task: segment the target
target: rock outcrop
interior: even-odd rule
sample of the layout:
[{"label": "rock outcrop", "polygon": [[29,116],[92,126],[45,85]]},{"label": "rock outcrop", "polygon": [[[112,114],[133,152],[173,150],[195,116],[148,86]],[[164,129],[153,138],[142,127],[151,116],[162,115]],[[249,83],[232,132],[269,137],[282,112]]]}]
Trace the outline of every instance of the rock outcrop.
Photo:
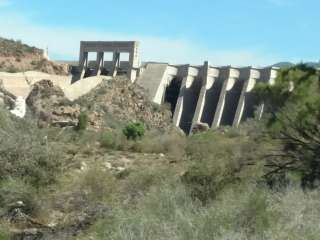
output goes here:
[{"label": "rock outcrop", "polygon": [[42,80],[42,81],[35,83],[32,90],[29,95],[26,101],[28,105],[33,113],[38,119],[38,123],[39,127],[45,127],[49,125],[68,126],[68,125],[75,126],[78,120],[77,120],[80,113],[80,105],[74,104],[66,98],[61,88],[55,85],[49,80]]},{"label": "rock outcrop", "polygon": [[171,114],[169,110],[150,102],[148,98],[147,94],[143,88],[135,84],[130,83],[127,79],[115,78],[114,80],[104,81],[94,90],[88,94],[80,98],[76,101],[90,113],[88,118],[92,115],[93,121],[102,123],[105,121],[110,121],[115,120],[118,122],[135,122],[140,121],[150,127],[159,128],[165,128],[169,126],[171,121]]},{"label": "rock outcrop", "polygon": [[160,128],[165,128],[169,126],[171,120],[170,111],[164,108],[154,104],[149,101],[145,92],[142,88],[137,85],[129,83],[126,79],[117,79],[111,80],[104,80],[93,90],[86,95],[73,102],[66,97],[63,90],[58,86],[54,85],[50,80],[43,80],[35,83],[27,99],[27,104],[34,115],[38,118],[38,126],[43,127],[50,125],[65,127],[63,126],[73,126],[77,125],[79,116],[81,112],[87,113],[89,126],[94,129],[98,129],[111,126],[113,122],[123,123],[136,122],[143,122],[147,127]]}]

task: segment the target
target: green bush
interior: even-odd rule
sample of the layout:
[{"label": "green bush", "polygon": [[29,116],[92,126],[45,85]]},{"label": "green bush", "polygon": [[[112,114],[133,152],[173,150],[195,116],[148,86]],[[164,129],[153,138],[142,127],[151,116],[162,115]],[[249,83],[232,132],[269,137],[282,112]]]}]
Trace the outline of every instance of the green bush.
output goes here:
[{"label": "green bush", "polygon": [[77,132],[78,131],[81,131],[86,130],[88,123],[88,116],[85,112],[81,112],[79,116],[78,117],[78,123],[76,127]]},{"label": "green bush", "polygon": [[137,122],[136,123],[132,123],[127,125],[123,130],[123,134],[128,138],[126,139],[136,140],[144,135],[145,131],[145,128],[143,123]]},{"label": "green bush", "polygon": [[320,71],[303,63],[289,68],[281,69],[273,85],[260,83],[254,90],[259,100],[265,103],[265,109],[268,114],[266,117],[270,135],[283,142],[283,147],[277,151],[277,154],[270,152],[268,165],[269,169],[269,175],[278,174],[291,174],[293,173],[301,175],[301,182],[304,187],[317,187],[320,180],[320,160],[319,156],[320,148],[320,133],[319,129],[320,119]]}]

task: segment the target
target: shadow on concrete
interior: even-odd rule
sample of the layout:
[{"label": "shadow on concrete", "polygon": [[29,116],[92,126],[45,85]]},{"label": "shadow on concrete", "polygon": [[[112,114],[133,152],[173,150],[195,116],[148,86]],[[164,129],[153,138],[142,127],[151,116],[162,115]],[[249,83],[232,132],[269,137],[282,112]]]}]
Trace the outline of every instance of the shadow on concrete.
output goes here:
[{"label": "shadow on concrete", "polygon": [[210,89],[207,89],[205,97],[205,102],[202,115],[201,117],[201,121],[202,123],[206,123],[211,127],[213,122],[216,111],[218,105],[220,93],[223,85],[223,81],[219,80],[216,80],[216,81]]},{"label": "shadow on concrete", "polygon": [[223,112],[220,124],[221,126],[232,125],[234,120],[237,108],[244,82],[243,80],[238,80],[234,85],[231,90],[230,90],[226,92],[224,109]]},{"label": "shadow on concrete", "polygon": [[187,134],[189,134],[190,129],[192,125],[192,121],[194,116],[198,100],[202,84],[203,83],[199,79],[195,79],[192,84],[190,88],[181,89],[184,91],[183,100],[182,113],[180,122],[179,127]]},{"label": "shadow on concrete", "polygon": [[164,103],[169,103],[170,105],[170,109],[173,117],[179,95],[182,82],[182,79],[180,78],[174,78],[171,82],[169,86],[167,87],[165,92]]}]

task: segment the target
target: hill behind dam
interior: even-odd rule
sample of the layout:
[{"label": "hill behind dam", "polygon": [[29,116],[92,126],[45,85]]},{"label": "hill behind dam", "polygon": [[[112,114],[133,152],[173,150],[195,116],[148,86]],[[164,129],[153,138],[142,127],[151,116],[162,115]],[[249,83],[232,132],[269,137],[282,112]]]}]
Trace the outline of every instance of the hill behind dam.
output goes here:
[{"label": "hill behind dam", "polygon": [[38,71],[51,74],[62,75],[69,75],[69,70],[68,65],[64,64],[59,64],[48,60],[44,54],[44,50],[24,44],[20,41],[11,40],[0,37],[0,72],[8,72],[13,73],[17,72],[34,71]]}]

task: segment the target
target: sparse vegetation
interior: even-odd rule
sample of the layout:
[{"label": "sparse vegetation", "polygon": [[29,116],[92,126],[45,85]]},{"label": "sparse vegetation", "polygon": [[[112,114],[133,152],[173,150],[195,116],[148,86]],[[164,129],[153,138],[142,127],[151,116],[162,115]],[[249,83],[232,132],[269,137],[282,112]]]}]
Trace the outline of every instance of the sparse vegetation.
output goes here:
[{"label": "sparse vegetation", "polygon": [[[142,116],[133,111],[129,114],[117,111],[132,105],[119,98],[107,107],[102,94],[108,95],[109,89],[97,91],[77,101],[82,112],[79,116],[78,132],[71,127],[61,128],[47,127],[40,129],[34,123],[34,116],[29,115],[23,120],[12,117],[4,108],[0,112],[0,239],[10,239],[11,229],[37,228],[43,233],[43,238],[76,240],[93,239],[139,239],[179,239],[183,240],[194,239],[241,239],[245,240],[266,239],[318,239],[320,235],[320,212],[318,180],[319,126],[319,80],[317,71],[300,66],[282,71],[274,87],[261,85],[256,89],[268,112],[261,122],[251,120],[241,125],[239,129],[223,128],[187,137],[174,127],[162,128],[162,123],[153,125],[149,118],[144,123]],[[93,112],[98,116],[103,109],[96,101],[85,102],[89,99],[100,99],[106,111],[101,118],[109,124],[102,124],[97,128],[87,125]],[[287,91],[290,81],[295,82],[293,92]],[[130,92],[130,87],[124,85],[124,91]],[[150,111],[161,111],[150,105]],[[275,109],[272,101],[279,101]],[[116,116],[122,116],[121,121],[116,121]],[[157,115],[149,115],[156,120]],[[132,116],[132,123],[128,123]]]},{"label": "sparse vegetation", "polygon": [[0,59],[1,63],[0,66],[0,70],[6,72],[13,73],[29,71],[39,71],[48,73],[52,74],[63,75],[67,75],[69,74],[67,66],[63,64],[59,64],[54,62],[49,61],[43,58],[43,50],[23,44],[20,40],[16,41],[3,38],[0,37]]},{"label": "sparse vegetation", "polygon": [[3,56],[10,56],[21,57],[25,56],[26,53],[31,54],[35,54],[40,56],[42,55],[42,51],[41,50],[34,47],[31,47],[25,44],[23,44],[20,40],[14,41],[16,40],[10,40],[2,38],[0,38],[0,55]]}]

